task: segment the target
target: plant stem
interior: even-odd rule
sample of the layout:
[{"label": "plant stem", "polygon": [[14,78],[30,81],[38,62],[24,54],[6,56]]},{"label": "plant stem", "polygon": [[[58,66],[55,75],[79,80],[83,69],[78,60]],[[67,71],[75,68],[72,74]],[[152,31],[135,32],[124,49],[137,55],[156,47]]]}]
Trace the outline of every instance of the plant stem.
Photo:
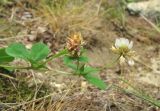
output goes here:
[{"label": "plant stem", "polygon": [[106,68],[110,68],[114,66],[119,60],[121,56],[120,54],[112,63],[108,64],[107,64],[103,67],[99,69],[102,71],[106,69]]},{"label": "plant stem", "polygon": [[75,73],[76,75],[79,69],[79,64],[80,64],[79,60],[76,61],[77,63],[76,62],[77,68],[76,70]]},{"label": "plant stem", "polygon": [[54,59],[63,55],[67,54],[69,52],[65,49],[61,51],[56,54],[53,55],[47,59],[45,60],[47,61],[45,61],[39,65],[43,65]]},{"label": "plant stem", "polygon": [[140,92],[135,92],[127,91],[127,90],[123,88],[118,86],[119,85],[112,85],[112,86],[121,90],[122,91],[123,91],[128,94],[131,94],[146,101],[160,108],[160,101],[156,100],[151,97],[145,95],[144,97],[144,95],[139,93]]},{"label": "plant stem", "polygon": [[4,76],[3,77],[15,80],[17,80],[17,79],[6,74],[0,73],[0,76]]},{"label": "plant stem", "polygon": [[[123,88],[118,86],[119,85],[113,85],[113,87],[115,87],[125,92],[125,93],[129,93],[133,95],[146,101],[160,108],[160,101],[156,100],[153,98],[149,96],[144,93],[143,93],[136,88],[125,80],[121,78],[118,78],[129,86],[135,91],[133,92],[134,91],[130,92],[132,91],[127,91],[127,90]],[[121,56],[122,55],[118,56],[118,58],[110,64],[105,66],[102,68],[100,69],[103,70],[104,70],[104,69],[112,67],[114,65],[116,64],[114,63],[117,63]],[[122,73],[122,68],[121,71],[121,76],[123,72]]]},{"label": "plant stem", "polygon": [[17,69],[30,69],[33,68],[29,66],[25,67],[17,67],[4,65],[0,65],[0,67],[6,68]]}]

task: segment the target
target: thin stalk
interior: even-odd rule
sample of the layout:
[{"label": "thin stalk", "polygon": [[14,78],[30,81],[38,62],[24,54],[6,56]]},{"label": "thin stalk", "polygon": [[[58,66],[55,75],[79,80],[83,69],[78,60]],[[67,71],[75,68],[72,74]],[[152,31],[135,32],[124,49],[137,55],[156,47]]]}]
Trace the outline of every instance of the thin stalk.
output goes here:
[{"label": "thin stalk", "polygon": [[112,63],[108,64],[107,63],[104,67],[100,68],[101,71],[107,69],[105,68],[110,68],[114,66],[119,60],[121,56],[120,54]]},{"label": "thin stalk", "polygon": [[22,67],[17,67],[5,65],[0,65],[0,67],[6,68],[17,69],[31,69],[31,67],[30,66]]},{"label": "thin stalk", "polygon": [[[132,93],[131,91],[128,91],[118,86],[120,88],[118,89],[123,89],[124,92],[133,94],[134,95],[137,97],[149,102],[150,103],[158,107],[160,107],[160,101],[158,101],[149,96],[144,93],[143,93],[139,90],[136,88],[126,80],[125,80],[121,77],[119,77],[119,80],[123,82],[133,89]],[[122,77],[123,69],[124,69],[122,65],[120,68],[121,68],[121,75]]]},{"label": "thin stalk", "polygon": [[65,49],[63,50],[58,53],[53,55],[47,59],[45,60],[47,61],[45,61],[39,65],[43,65],[54,59],[63,55],[67,54],[69,52]]},{"label": "thin stalk", "polygon": [[138,93],[133,92],[125,90],[124,88],[120,87],[117,85],[111,85],[114,87],[119,89],[124,92],[128,94],[131,94],[146,101],[160,108],[160,102],[156,100],[152,99],[154,98],[144,96]]},{"label": "thin stalk", "polygon": [[[120,77],[119,79],[130,87],[134,90],[134,92],[130,92],[130,91],[124,90],[125,92],[130,93],[134,95],[137,97],[141,98],[142,99],[149,102],[149,103],[154,104],[155,106],[160,107],[160,102],[145,94],[145,93],[143,93],[139,90],[133,86],[133,85],[129,83],[128,81],[123,79],[123,78]],[[121,73],[124,73],[121,71]],[[122,67],[121,67],[122,68]],[[121,70],[122,70],[122,69]]]},{"label": "thin stalk", "polygon": [[157,102],[157,105],[158,103],[160,107],[160,101],[158,101],[147,95],[146,93],[142,92],[129,83],[128,81],[121,78],[120,79],[120,80],[127,84],[129,86],[133,89],[135,90],[133,91],[137,91],[135,92],[139,94],[139,96],[141,96],[146,99],[150,99],[148,100],[153,101]]},{"label": "thin stalk", "polygon": [[79,63],[80,63],[78,59],[77,61],[77,71],[79,68]]},{"label": "thin stalk", "polygon": [[4,76],[3,77],[15,80],[17,80],[17,79],[6,74],[0,73],[0,76]]},{"label": "thin stalk", "polygon": [[80,61],[79,60],[75,61],[77,62],[76,64],[77,66],[77,68],[75,72],[76,75],[79,69]]}]

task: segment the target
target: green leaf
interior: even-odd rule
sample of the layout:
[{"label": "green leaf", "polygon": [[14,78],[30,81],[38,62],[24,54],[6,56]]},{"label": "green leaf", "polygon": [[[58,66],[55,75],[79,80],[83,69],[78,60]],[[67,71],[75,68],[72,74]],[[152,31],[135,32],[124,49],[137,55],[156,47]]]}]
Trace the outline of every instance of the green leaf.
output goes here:
[{"label": "green leaf", "polygon": [[85,64],[82,64],[82,65],[79,69],[80,74],[83,74],[85,68]]},{"label": "green leaf", "polygon": [[95,68],[88,66],[84,67],[83,75],[84,74],[94,74],[98,72],[99,70]]},{"label": "green leaf", "polygon": [[68,63],[70,64],[66,64],[67,66],[76,71],[77,69],[77,65],[76,64]]},{"label": "green leaf", "polygon": [[91,74],[87,74],[83,76],[88,82],[94,85],[103,90],[105,90],[107,86],[106,85],[102,80],[96,77]]},{"label": "green leaf", "polygon": [[97,73],[99,70],[95,68],[88,66],[82,65],[79,70],[79,73],[80,75],[93,74]]},{"label": "green leaf", "polygon": [[88,57],[81,56],[77,59],[81,62],[88,62]]},{"label": "green leaf", "polygon": [[19,43],[14,43],[10,45],[6,48],[6,53],[11,56],[17,58],[27,59],[29,55],[29,52],[23,44]]},{"label": "green leaf", "polygon": [[5,52],[5,48],[1,48],[3,49],[0,49],[0,63],[5,63],[10,62],[14,60],[14,58],[10,56]]},{"label": "green leaf", "polygon": [[66,65],[74,61],[75,60],[71,57],[69,56],[64,56],[63,61],[65,65]]},{"label": "green leaf", "polygon": [[88,62],[88,58],[83,56],[79,57],[76,57],[64,56],[64,63],[67,64],[71,62],[79,60],[81,62]]},{"label": "green leaf", "polygon": [[37,43],[32,46],[30,54],[29,59],[35,62],[40,61],[46,58],[50,52],[50,50],[48,46],[42,43]]},{"label": "green leaf", "polygon": [[77,66],[71,62],[75,61],[69,56],[64,56],[63,61],[65,65],[73,69],[73,70],[77,70]]},{"label": "green leaf", "polygon": [[44,65],[46,64],[40,64],[36,62],[37,63],[32,63],[32,69],[36,70],[40,69],[44,69],[48,68]]}]

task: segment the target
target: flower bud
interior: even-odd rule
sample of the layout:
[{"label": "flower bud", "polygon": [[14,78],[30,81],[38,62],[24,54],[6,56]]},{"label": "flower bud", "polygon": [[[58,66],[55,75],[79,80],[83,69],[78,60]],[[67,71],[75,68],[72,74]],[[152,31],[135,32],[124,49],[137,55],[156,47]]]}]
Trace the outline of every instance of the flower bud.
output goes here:
[{"label": "flower bud", "polygon": [[84,44],[83,39],[80,33],[75,33],[71,35],[70,36],[69,38],[68,36],[67,45],[66,47],[69,52],[72,56],[79,56],[80,55],[80,51]]}]

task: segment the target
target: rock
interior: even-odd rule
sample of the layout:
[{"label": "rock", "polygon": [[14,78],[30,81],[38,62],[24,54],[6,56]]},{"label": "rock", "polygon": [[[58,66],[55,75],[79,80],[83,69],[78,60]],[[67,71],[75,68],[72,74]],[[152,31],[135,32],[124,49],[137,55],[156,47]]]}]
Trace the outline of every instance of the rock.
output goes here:
[{"label": "rock", "polygon": [[33,18],[33,15],[29,12],[25,11],[27,12],[23,12],[21,18],[23,20],[27,20]]},{"label": "rock", "polygon": [[128,10],[130,14],[139,14],[149,17],[153,18],[154,17],[160,16],[160,0],[151,0],[147,1],[143,1],[134,3],[129,3],[127,6],[127,10]]}]

